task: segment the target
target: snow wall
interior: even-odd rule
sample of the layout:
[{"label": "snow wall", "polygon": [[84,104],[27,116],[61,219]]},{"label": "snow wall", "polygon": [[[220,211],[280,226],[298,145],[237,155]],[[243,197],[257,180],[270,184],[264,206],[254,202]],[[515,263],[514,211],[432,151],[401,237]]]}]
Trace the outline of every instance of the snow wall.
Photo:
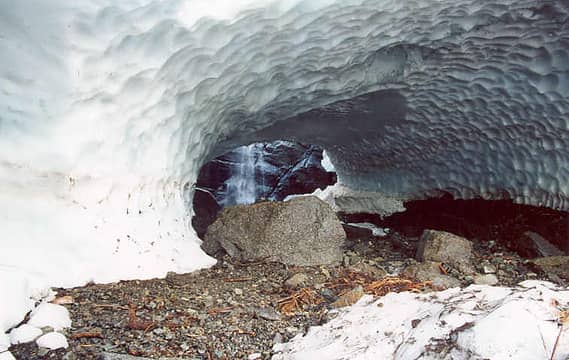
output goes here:
[{"label": "snow wall", "polygon": [[518,202],[569,210],[569,9],[566,2],[541,0],[375,0],[262,1],[258,0],[134,0],[16,1],[0,0],[0,331],[16,324],[33,304],[29,297],[47,286],[73,286],[92,280],[98,282],[162,276],[168,271],[191,271],[214,263],[199,248],[199,241],[189,226],[191,187],[202,163],[238,145],[282,139],[319,145],[326,149],[343,184],[358,190],[375,191],[404,198],[418,198],[448,191],[459,197],[511,198]]}]

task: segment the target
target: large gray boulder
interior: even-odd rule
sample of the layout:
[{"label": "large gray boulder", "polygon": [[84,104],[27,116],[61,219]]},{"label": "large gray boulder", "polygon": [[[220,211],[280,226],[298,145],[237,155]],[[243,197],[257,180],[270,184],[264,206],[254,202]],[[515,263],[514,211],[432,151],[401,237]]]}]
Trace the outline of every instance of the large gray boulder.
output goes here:
[{"label": "large gray boulder", "polygon": [[295,198],[286,202],[263,202],[250,205],[241,205],[224,208],[216,221],[208,228],[202,248],[208,253],[213,255],[220,249],[224,250],[232,257],[242,262],[265,259],[286,264],[305,266],[338,263],[342,260],[342,247],[345,240],[345,233],[341,224],[334,212],[327,203],[313,196]]}]

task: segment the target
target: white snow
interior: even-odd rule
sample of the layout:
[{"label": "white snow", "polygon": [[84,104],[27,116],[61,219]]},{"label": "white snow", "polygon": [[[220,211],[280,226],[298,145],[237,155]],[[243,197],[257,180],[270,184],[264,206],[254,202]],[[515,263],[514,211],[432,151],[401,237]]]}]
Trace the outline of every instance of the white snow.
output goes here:
[{"label": "white snow", "polygon": [[64,306],[44,302],[32,311],[30,319],[28,323],[29,325],[41,328],[49,326],[56,330],[61,330],[71,326],[71,319],[68,310]]},{"label": "white snow", "polygon": [[0,333],[0,352],[7,350],[10,345],[10,339],[8,335],[4,333]]},{"label": "white snow", "polygon": [[[368,295],[325,325],[310,328],[305,336],[299,335],[287,343],[275,345],[274,350],[279,352],[272,360],[299,359],[453,359],[488,358],[493,360],[512,359],[549,359],[561,327],[558,323],[560,311],[569,309],[569,290],[552,288],[537,282],[528,287],[507,288],[484,286],[471,286],[465,289],[454,288],[442,292],[422,294],[406,293],[391,293],[374,301]],[[564,360],[569,356],[569,335],[564,327],[553,359]]]},{"label": "white snow", "polygon": [[53,350],[61,348],[68,348],[68,343],[66,338],[63,334],[56,332],[51,332],[42,336],[35,341],[39,347],[47,348]]},{"label": "white snow", "polygon": [[23,324],[16,328],[10,331],[9,335],[11,344],[14,345],[22,343],[30,342],[42,335],[42,330],[38,327],[27,324]]},{"label": "white snow", "polygon": [[4,352],[0,352],[0,360],[16,360],[14,356],[8,351]]}]

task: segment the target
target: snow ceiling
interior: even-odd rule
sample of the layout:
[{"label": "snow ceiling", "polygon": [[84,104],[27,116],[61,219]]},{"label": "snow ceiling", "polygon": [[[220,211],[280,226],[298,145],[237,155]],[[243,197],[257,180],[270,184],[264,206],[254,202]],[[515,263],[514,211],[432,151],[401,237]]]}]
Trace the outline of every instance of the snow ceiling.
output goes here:
[{"label": "snow ceiling", "polygon": [[[72,286],[89,280],[102,281],[163,275],[167,270],[188,271],[212,264],[189,227],[188,191],[183,186],[194,182],[201,164],[226,150],[255,141],[285,139],[320,145],[326,149],[343,184],[357,190],[376,191],[404,198],[417,198],[446,191],[461,197],[511,198],[518,202],[569,210],[569,6],[563,1],[529,0],[374,0],[263,1],[259,0],[75,0],[0,2],[0,295],[9,290],[28,295],[47,285]],[[0,313],[0,329],[13,322]],[[10,311],[16,318],[29,305],[19,302],[22,311]]]}]

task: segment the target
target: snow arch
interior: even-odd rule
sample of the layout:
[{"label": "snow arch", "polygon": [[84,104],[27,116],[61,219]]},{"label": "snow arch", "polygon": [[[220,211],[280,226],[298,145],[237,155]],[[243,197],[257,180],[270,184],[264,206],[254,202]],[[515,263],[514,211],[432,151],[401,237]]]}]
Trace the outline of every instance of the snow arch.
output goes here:
[{"label": "snow arch", "polygon": [[[187,271],[211,264],[188,225],[189,215],[183,193],[183,184],[195,182],[199,165],[223,151],[254,141],[287,138],[323,145],[334,161],[341,181],[352,187],[415,199],[443,189],[462,197],[513,198],[518,202],[569,210],[569,46],[568,9],[564,2],[536,0],[477,1],[471,0],[361,1],[196,1],[164,0],[93,1],[79,0],[70,5],[67,1],[29,1],[0,5],[0,80],[3,86],[0,95],[0,233],[0,279],[25,279],[23,294],[48,285],[70,286],[90,280],[101,281],[161,275],[170,270]],[[28,305],[28,301],[14,312],[16,319]],[[3,329],[15,321],[13,317],[0,325]]]}]

